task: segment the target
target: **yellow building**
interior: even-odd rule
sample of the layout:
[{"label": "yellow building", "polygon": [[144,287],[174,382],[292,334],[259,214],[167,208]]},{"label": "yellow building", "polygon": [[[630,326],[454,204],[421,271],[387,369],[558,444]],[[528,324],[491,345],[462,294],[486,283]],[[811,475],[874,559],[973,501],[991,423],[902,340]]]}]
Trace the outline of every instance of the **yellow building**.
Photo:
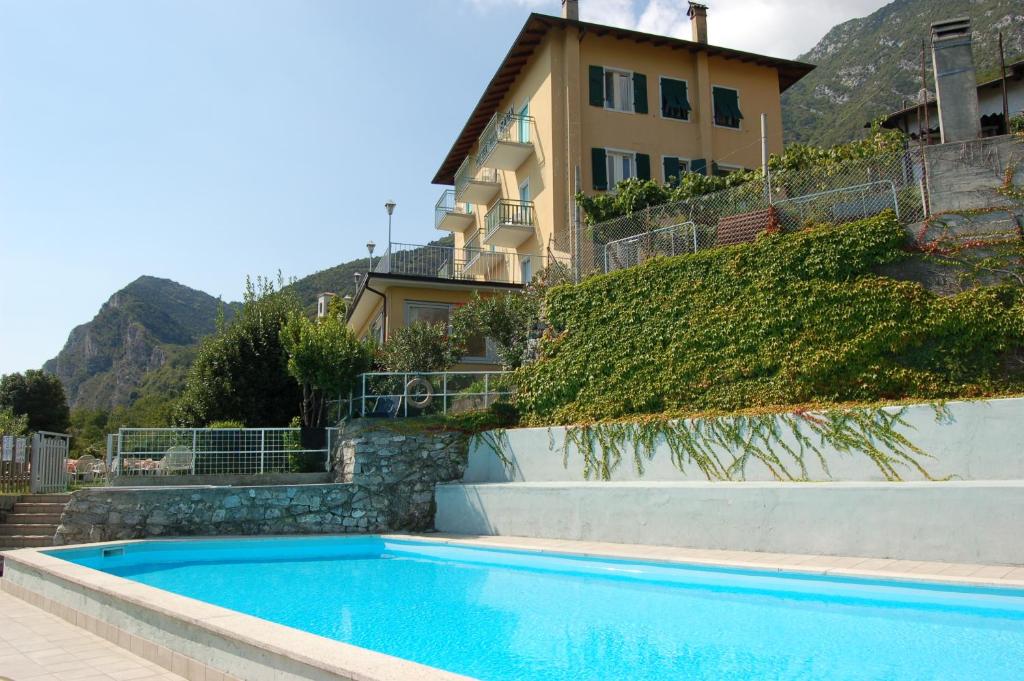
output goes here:
[{"label": "yellow building", "polygon": [[[447,185],[435,207],[435,228],[454,234],[454,246],[428,258],[421,273],[445,285],[424,282],[413,290],[387,281],[388,312],[377,325],[393,329],[420,318],[409,301],[436,301],[441,305],[462,303],[474,289],[485,293],[520,285],[554,262],[571,268],[580,218],[574,195],[611,191],[620,180],[637,177],[667,183],[685,172],[726,174],[740,168],[755,168],[761,164],[761,114],[765,114],[768,153],[782,152],[781,93],[814,68],[810,65],[711,45],[707,41],[706,6],[690,3],[693,40],[684,40],[579,21],[577,0],[564,0],[561,18],[531,13],[432,180],[436,184]],[[354,303],[351,321],[358,333],[369,333],[385,303],[371,306],[362,290]],[[371,272],[369,282],[400,275],[392,261],[387,273]]]}]

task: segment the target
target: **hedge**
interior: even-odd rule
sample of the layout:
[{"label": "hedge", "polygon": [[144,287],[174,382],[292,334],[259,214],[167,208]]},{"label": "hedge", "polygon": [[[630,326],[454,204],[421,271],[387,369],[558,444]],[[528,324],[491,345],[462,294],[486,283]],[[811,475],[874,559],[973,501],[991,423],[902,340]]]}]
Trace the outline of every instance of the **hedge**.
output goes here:
[{"label": "hedge", "polygon": [[973,289],[952,297],[937,297],[918,284],[875,275],[876,268],[908,258],[904,231],[891,212],[878,217],[841,226],[823,226],[792,234],[763,234],[753,243],[670,258],[656,258],[638,266],[550,290],[545,301],[550,330],[541,344],[540,360],[517,371],[517,404],[528,423],[576,423],[639,414],[723,411],[815,403],[869,402],[910,398],[937,399],[988,395],[1024,389],[1021,353],[1024,348],[1024,297],[1020,288],[1006,286]]}]

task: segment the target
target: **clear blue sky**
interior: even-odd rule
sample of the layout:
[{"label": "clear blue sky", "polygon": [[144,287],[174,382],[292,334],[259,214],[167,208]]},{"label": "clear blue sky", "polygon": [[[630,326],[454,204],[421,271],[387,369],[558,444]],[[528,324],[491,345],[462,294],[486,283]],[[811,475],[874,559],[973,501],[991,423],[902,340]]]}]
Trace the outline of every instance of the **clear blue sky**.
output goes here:
[{"label": "clear blue sky", "polygon": [[[421,243],[433,239],[432,208],[441,189],[429,181],[530,10],[558,14],[559,0],[85,0],[0,0],[0,374],[38,367],[59,351],[73,326],[88,321],[111,294],[142,274],[166,277],[230,300],[238,299],[246,274],[301,276],[365,254],[365,241],[386,242],[385,199],[395,198],[394,240]],[[795,37],[780,9],[795,12],[812,0],[719,3],[723,4],[717,25],[712,1],[710,42],[790,57],[812,46],[834,21],[859,15],[882,4],[881,0],[829,1],[831,14],[813,0],[821,25]],[[583,18],[676,34],[685,33],[684,0],[581,0]],[[726,20],[743,3],[748,9],[768,7],[777,27],[766,31],[764,23]]]}]

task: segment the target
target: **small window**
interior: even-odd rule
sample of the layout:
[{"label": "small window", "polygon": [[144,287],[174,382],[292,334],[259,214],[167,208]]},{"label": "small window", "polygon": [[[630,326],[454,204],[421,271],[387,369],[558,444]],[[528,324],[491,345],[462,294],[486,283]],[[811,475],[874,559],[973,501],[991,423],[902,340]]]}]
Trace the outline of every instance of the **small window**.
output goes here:
[{"label": "small window", "polygon": [[628,112],[634,112],[633,77],[631,72],[615,70],[605,68],[604,73],[604,104],[606,109]]},{"label": "small window", "polygon": [[691,171],[689,159],[667,156],[663,158],[663,180],[666,185],[677,186],[683,174]]},{"label": "small window", "polygon": [[725,165],[714,163],[712,165],[712,175],[719,177],[725,177],[743,169],[739,166]]},{"label": "small window", "polygon": [[520,263],[521,273],[521,283],[528,284],[532,281],[532,263],[531,258],[527,256],[522,258]]},{"label": "small window", "polygon": [[635,154],[627,152],[622,152],[607,150],[606,155],[608,185],[610,189],[615,187],[620,181],[636,177],[636,169]]},{"label": "small window", "polygon": [[661,109],[663,117],[681,120],[688,120],[691,109],[687,94],[687,81],[662,77],[661,82]]},{"label": "small window", "polygon": [[731,88],[715,86],[712,91],[713,97],[714,122],[716,126],[730,128],[739,129],[743,115],[739,107],[739,91]]},{"label": "small window", "polygon": [[447,327],[449,321],[450,309],[449,304],[424,302],[406,302],[405,322],[408,327],[416,323],[434,324],[441,323]]},{"label": "small window", "polygon": [[381,312],[370,326],[369,337],[372,341],[378,344],[383,344],[384,340],[384,335],[383,324],[384,320],[383,316],[383,312]]}]

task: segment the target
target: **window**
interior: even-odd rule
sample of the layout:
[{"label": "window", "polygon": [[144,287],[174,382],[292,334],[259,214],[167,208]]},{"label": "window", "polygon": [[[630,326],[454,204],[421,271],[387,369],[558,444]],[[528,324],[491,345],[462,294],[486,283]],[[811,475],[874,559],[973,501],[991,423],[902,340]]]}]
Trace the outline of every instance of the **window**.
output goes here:
[{"label": "window", "polygon": [[522,106],[519,111],[518,128],[518,142],[523,143],[530,143],[529,116],[529,101],[527,100]]},{"label": "window", "polygon": [[681,178],[684,173],[690,172],[690,164],[688,159],[665,156],[663,159],[663,182],[667,185],[677,186]]},{"label": "window", "polygon": [[627,152],[622,152],[606,150],[607,177],[610,188],[614,188],[617,184],[623,180],[636,177],[635,166],[635,154]]},{"label": "window", "polygon": [[450,307],[448,304],[423,302],[413,302],[411,301],[406,303],[405,316],[405,324],[408,326],[418,323],[434,324],[443,323],[446,327],[449,321]]},{"label": "window", "polygon": [[719,177],[724,177],[743,169],[740,166],[724,165],[716,163],[712,163],[712,175]]},{"label": "window", "polygon": [[532,281],[532,263],[530,257],[523,257],[520,263],[521,273],[521,283],[527,284]]},{"label": "window", "polygon": [[740,121],[744,117],[739,107],[738,90],[717,86],[712,87],[713,102],[714,122],[716,126],[736,129],[740,129]]},{"label": "window", "polygon": [[619,111],[634,112],[633,79],[633,73],[605,68],[604,73],[604,104],[605,108]]},{"label": "window", "polygon": [[383,326],[384,320],[383,310],[371,324],[369,332],[369,339],[378,344],[379,345],[384,343],[384,330]]},{"label": "window", "polygon": [[681,120],[688,120],[691,108],[687,95],[687,81],[663,77],[660,79],[661,93],[661,111],[663,117]]}]

